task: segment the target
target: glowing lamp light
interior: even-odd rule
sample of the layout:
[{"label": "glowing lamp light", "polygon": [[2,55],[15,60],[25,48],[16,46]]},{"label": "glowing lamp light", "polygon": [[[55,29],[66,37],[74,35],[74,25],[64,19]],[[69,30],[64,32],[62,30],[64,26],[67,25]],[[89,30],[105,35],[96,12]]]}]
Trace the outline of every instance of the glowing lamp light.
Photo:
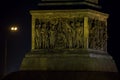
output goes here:
[{"label": "glowing lamp light", "polygon": [[14,30],[17,30],[17,27],[15,27]]},{"label": "glowing lamp light", "polygon": [[11,31],[17,31],[19,29],[16,27],[11,27]]}]

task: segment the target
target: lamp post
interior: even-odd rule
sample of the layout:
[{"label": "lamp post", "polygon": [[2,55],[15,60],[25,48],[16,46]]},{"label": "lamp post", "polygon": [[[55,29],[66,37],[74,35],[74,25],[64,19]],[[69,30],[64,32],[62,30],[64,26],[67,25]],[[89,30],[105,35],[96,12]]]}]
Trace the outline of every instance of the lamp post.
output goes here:
[{"label": "lamp post", "polygon": [[[5,49],[4,62],[4,77],[7,73],[6,74],[7,70],[7,55],[8,51],[7,53],[8,48],[7,50],[8,46],[8,39],[7,41],[8,37],[9,34],[7,34],[5,41]],[[18,31],[18,27],[14,26],[12,26],[11,28],[10,26],[10,31],[13,32],[17,32]]]}]

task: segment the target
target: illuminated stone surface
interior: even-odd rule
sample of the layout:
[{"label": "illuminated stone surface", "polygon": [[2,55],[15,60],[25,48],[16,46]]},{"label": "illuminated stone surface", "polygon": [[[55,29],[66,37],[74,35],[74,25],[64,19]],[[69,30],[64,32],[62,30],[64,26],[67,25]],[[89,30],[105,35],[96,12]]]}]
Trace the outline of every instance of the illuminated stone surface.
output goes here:
[{"label": "illuminated stone surface", "polygon": [[96,71],[113,72],[117,72],[117,70],[114,62],[111,56],[104,52],[89,50],[72,50],[74,49],[68,50],[60,50],[62,49],[58,50],[59,49],[53,50],[54,49],[50,50],[41,50],[33,51],[30,53],[26,54],[26,55],[22,63],[21,70],[43,70],[47,71],[45,70],[52,71]]},{"label": "illuminated stone surface", "polygon": [[72,9],[66,10],[68,9],[54,10],[46,10],[42,9],[44,10],[31,10],[30,12],[32,20],[32,35],[31,33],[32,39],[32,46],[31,51],[26,54],[21,65],[20,70],[31,70],[58,71],[94,71],[113,72],[117,72],[117,69],[114,61],[111,56],[107,53],[107,20],[109,16],[108,14],[100,12],[95,10],[89,9]]},{"label": "illuminated stone surface", "polygon": [[30,12],[32,16],[32,50],[37,49],[70,49],[90,48],[98,50],[103,50],[105,51],[107,47],[107,32],[106,34],[107,28],[107,22],[108,14],[105,14],[94,10],[86,9],[77,9],[75,10],[36,10],[30,11]]}]

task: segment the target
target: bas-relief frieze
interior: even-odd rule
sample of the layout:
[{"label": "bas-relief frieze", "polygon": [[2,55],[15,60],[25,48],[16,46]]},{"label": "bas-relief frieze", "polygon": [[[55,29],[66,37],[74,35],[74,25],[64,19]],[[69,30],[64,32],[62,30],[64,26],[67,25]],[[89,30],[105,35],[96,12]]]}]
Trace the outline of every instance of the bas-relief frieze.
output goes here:
[{"label": "bas-relief frieze", "polygon": [[[77,12],[67,11],[63,12],[62,10],[61,14],[58,10],[58,12],[53,12],[49,13],[49,11],[44,13],[44,10],[43,13],[39,14],[40,15],[33,14],[33,18],[32,23],[33,21],[32,25],[34,29],[33,29],[35,34],[33,38],[34,38],[33,42],[34,42],[35,49],[50,48],[83,48],[84,44],[84,29],[83,31],[84,25],[84,17],[88,17],[89,19],[88,25],[89,29],[89,31],[88,44],[89,48],[100,50],[106,50],[107,46],[107,30],[106,25],[107,27],[107,21],[108,15],[106,14],[101,14],[103,13],[98,14],[99,12],[97,13],[93,11],[89,12]],[[94,13],[91,13],[92,12]]]},{"label": "bas-relief frieze", "polygon": [[[77,18],[79,17],[73,18],[62,18],[64,17],[60,18],[54,17],[53,18],[49,17],[51,18],[46,18],[42,19],[36,18],[35,21],[35,47],[36,49],[45,48],[83,48],[84,44],[83,40],[84,38],[83,34],[84,32],[83,27],[84,29],[84,18]],[[97,19],[89,18],[89,41],[88,39],[89,43],[89,48],[95,49],[98,50],[106,50],[107,46],[107,26],[106,21],[102,21]]]},{"label": "bas-relief frieze", "polygon": [[83,23],[84,19],[82,18],[64,18],[58,17],[60,18],[52,18],[40,19],[36,18],[35,21],[35,47],[36,49],[45,48],[82,48],[83,46],[83,25],[84,21]]},{"label": "bas-relief frieze", "polygon": [[101,21],[97,19],[93,19],[89,18],[89,48],[98,50],[102,50],[106,51],[107,49],[107,26],[106,21]]}]

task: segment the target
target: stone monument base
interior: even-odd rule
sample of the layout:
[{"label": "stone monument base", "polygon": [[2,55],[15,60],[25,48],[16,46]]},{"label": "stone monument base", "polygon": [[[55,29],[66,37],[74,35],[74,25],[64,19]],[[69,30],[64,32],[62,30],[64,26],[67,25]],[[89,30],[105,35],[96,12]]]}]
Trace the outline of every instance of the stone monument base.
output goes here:
[{"label": "stone monument base", "polygon": [[88,50],[80,49],[46,49],[48,50],[44,49],[40,49],[42,50],[36,50],[29,52],[31,53],[26,54],[25,58],[24,58],[20,68],[20,70],[37,70],[54,71],[96,71],[113,72],[117,72],[117,69],[114,61],[111,56],[107,53],[102,51],[93,50],[89,49]]}]

